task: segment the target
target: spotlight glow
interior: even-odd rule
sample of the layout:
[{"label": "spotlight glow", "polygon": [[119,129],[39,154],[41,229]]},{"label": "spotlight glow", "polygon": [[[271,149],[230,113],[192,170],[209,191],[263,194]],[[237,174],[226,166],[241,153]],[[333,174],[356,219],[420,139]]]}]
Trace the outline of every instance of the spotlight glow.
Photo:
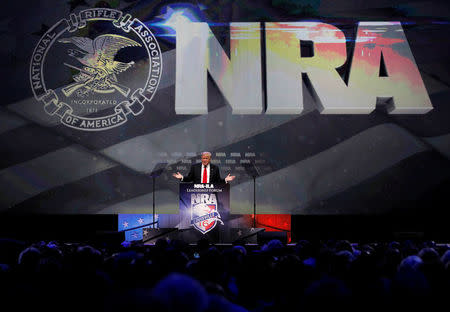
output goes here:
[{"label": "spotlight glow", "polygon": [[176,24],[181,21],[186,22],[206,22],[206,17],[202,11],[207,8],[201,8],[195,5],[188,3],[179,3],[168,5],[162,8],[161,14],[155,17],[155,19],[146,23],[149,27],[157,28],[156,36],[173,43],[175,42],[176,32]]}]

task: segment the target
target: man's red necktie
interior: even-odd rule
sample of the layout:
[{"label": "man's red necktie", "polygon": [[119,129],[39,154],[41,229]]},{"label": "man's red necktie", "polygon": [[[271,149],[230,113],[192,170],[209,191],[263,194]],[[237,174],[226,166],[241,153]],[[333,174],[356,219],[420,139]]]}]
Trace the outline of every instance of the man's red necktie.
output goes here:
[{"label": "man's red necktie", "polygon": [[204,167],[203,176],[202,183],[207,183],[207,170],[205,165]]}]

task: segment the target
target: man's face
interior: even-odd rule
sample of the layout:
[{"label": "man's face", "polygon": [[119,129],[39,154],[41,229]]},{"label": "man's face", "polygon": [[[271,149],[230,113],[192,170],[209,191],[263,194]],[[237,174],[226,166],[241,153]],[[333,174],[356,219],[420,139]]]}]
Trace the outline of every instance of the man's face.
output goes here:
[{"label": "man's face", "polygon": [[206,154],[204,154],[203,156],[202,154],[201,161],[203,166],[207,166],[210,162],[211,156]]}]

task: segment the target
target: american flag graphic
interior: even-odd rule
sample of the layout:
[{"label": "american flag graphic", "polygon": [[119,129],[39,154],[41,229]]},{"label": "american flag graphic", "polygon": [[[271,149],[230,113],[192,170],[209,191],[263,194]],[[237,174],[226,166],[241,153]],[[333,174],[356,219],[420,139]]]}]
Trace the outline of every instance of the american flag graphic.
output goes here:
[{"label": "american flag graphic", "polygon": [[[68,214],[148,214],[152,212],[153,186],[150,174],[158,163],[168,162],[164,172],[155,181],[156,214],[178,214],[178,180],[171,176],[175,172],[187,173],[191,164],[199,162],[199,152],[210,151],[214,163],[220,167],[222,178],[229,173],[237,176],[231,186],[231,200],[232,214],[252,214],[253,196],[253,181],[244,166],[254,163],[260,174],[256,179],[256,195],[258,214],[363,214],[408,213],[400,203],[418,200],[437,189],[448,186],[450,175],[450,110],[449,39],[448,6],[447,2],[364,1],[310,1],[309,8],[314,16],[332,16],[349,38],[355,35],[357,21],[365,19],[386,20],[384,16],[402,21],[405,33],[434,108],[426,115],[390,115],[378,109],[367,115],[324,115],[319,113],[312,95],[305,88],[304,111],[299,115],[232,115],[230,107],[209,76],[208,81],[209,114],[205,115],[176,115],[175,110],[175,65],[176,46],[168,34],[155,34],[160,42],[163,55],[163,73],[156,95],[140,115],[119,127],[99,132],[84,132],[61,125],[59,120],[45,114],[42,105],[32,96],[28,73],[31,54],[41,35],[60,18],[70,13],[98,5],[98,1],[31,1],[24,7],[18,3],[8,3],[4,14],[0,18],[0,32],[2,72],[0,122],[1,161],[0,178],[0,212],[17,213]],[[285,20],[300,20],[303,15],[289,12],[287,8],[268,5],[270,0],[240,8],[235,4],[227,4],[219,12],[212,1],[205,1],[200,5],[194,1],[188,8],[197,7],[200,13],[211,21],[221,22],[254,20],[258,17]],[[158,17],[163,19],[170,3],[147,1],[123,1],[117,1],[118,8],[150,24]],[[69,82],[64,80],[55,83],[62,87]],[[132,76],[127,85],[134,84]],[[433,11],[424,4],[429,2]]]}]

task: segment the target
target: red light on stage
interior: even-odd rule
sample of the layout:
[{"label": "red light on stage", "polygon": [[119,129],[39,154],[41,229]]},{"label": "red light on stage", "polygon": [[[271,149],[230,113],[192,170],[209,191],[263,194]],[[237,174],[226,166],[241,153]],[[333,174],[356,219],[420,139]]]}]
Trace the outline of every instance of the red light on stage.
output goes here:
[{"label": "red light on stage", "polygon": [[[256,217],[256,227],[261,228],[265,228],[265,231],[269,232],[272,231],[283,231],[287,232],[287,243],[291,243],[291,215],[287,214],[258,214]],[[255,217],[252,215],[252,219]]]}]

